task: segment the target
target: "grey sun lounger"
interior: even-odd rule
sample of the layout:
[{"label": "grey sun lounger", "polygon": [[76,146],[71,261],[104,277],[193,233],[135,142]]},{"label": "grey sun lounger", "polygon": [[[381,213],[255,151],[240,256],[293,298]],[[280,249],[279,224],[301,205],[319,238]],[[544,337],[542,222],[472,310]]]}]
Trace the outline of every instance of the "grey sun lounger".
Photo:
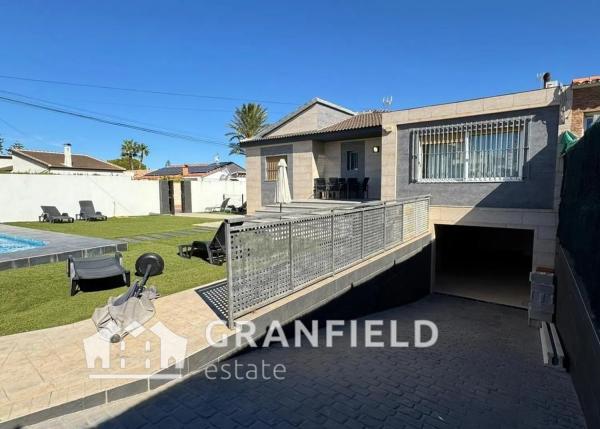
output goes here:
[{"label": "grey sun lounger", "polygon": [[67,262],[67,274],[70,279],[71,285],[71,296],[75,295],[80,288],[82,281],[96,281],[96,283],[103,280],[107,281],[111,281],[111,286],[117,286],[130,285],[130,272],[123,267],[121,253],[117,252],[114,254],[95,257],[77,258],[69,256]]},{"label": "grey sun lounger", "polygon": [[93,202],[89,200],[83,200],[79,202],[80,208],[80,212],[79,217],[81,220],[94,221],[102,221],[107,220],[107,216],[103,215],[100,211],[95,210]]},{"label": "grey sun lounger", "polygon": [[227,212],[232,210],[228,207],[228,204],[230,200],[230,198],[225,198],[222,202],[220,206],[207,207],[206,210],[208,212]]},{"label": "grey sun lounger", "polygon": [[[214,237],[211,241],[194,241],[190,244],[179,245],[178,255],[182,257],[190,259],[192,256],[196,256],[214,265],[221,265],[226,262],[226,253],[225,222],[222,222]],[[230,221],[230,226],[240,226],[244,221]]]},{"label": "grey sun lounger", "polygon": [[74,222],[74,218],[69,216],[68,213],[62,213],[54,206],[41,206],[42,211],[42,215],[39,217],[40,221],[44,221],[52,223],[61,222],[65,222],[70,223]]}]

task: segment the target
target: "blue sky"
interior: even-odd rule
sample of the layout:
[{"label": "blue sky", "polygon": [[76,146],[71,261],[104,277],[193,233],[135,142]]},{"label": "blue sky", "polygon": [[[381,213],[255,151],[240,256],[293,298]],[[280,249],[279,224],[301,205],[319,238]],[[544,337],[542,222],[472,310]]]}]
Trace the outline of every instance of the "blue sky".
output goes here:
[{"label": "blue sky", "polygon": [[[383,96],[393,95],[393,109],[424,105],[538,88],[537,73],[547,71],[565,84],[575,77],[600,74],[600,57],[598,53],[600,2],[476,2],[326,1],[223,1],[219,2],[183,1],[20,1],[0,0],[0,74],[32,78],[188,93],[240,99],[230,100],[155,95],[0,79],[0,96],[57,103],[66,109],[92,111],[94,115],[119,119],[226,143],[227,124],[240,100],[265,100],[271,122],[315,96],[358,110],[381,108]],[[152,151],[147,163],[154,168],[171,163],[211,161],[215,155],[243,163],[240,157],[230,158],[224,145],[190,142],[102,124],[0,102],[0,133],[9,145],[17,139],[31,149],[60,150],[63,142],[72,142],[75,153],[86,153],[105,159],[118,157],[121,140],[130,138],[146,143]]]}]

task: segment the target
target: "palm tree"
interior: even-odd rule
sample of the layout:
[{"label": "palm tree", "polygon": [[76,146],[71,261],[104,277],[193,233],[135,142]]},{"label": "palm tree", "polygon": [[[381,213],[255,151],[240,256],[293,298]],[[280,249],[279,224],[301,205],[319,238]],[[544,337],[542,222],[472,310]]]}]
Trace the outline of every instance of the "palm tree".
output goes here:
[{"label": "palm tree", "polygon": [[12,150],[20,150],[24,149],[24,145],[20,142],[19,141],[15,141],[10,147],[9,149]]},{"label": "palm tree", "polygon": [[124,140],[121,147],[121,155],[129,159],[130,170],[133,170],[133,158],[137,156],[138,143],[133,140],[129,139],[130,140]]},{"label": "palm tree", "polygon": [[0,154],[2,154],[4,150],[4,137],[3,139],[0,135]]},{"label": "palm tree", "polygon": [[141,166],[143,163],[144,158],[148,156],[149,154],[149,148],[146,144],[142,143],[138,143],[140,144],[137,144],[137,153],[139,157],[140,163],[140,168],[142,168]]},{"label": "palm tree", "polygon": [[236,108],[233,119],[228,126],[233,130],[226,134],[230,139],[230,154],[245,154],[244,150],[240,147],[240,141],[254,136],[266,125],[267,117],[267,112],[265,108],[259,104],[249,103]]}]

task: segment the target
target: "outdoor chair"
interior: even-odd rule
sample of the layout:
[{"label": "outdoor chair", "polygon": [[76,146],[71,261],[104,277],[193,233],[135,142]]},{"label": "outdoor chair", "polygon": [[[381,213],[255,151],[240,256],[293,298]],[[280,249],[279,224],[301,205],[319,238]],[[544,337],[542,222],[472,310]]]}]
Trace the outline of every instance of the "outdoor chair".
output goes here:
[{"label": "outdoor chair", "polygon": [[[226,231],[225,222],[222,222],[211,241],[194,241],[190,244],[178,245],[178,255],[184,258],[191,259],[192,256],[196,256],[213,265],[222,265],[226,260]],[[244,221],[231,221],[230,226],[240,226]]]},{"label": "outdoor chair", "polygon": [[68,213],[62,213],[54,206],[41,206],[42,213],[39,217],[40,222],[47,222],[52,223],[61,222],[59,223],[65,222],[70,223],[74,222],[74,218],[70,217]]},{"label": "outdoor chair", "polygon": [[130,272],[123,267],[122,258],[121,253],[117,252],[115,254],[93,257],[75,258],[70,254],[67,260],[67,274],[70,279],[71,296],[75,295],[81,289],[82,283],[89,282],[90,286],[100,286],[100,290],[119,286],[130,286]]},{"label": "outdoor chair", "polygon": [[362,194],[363,198],[368,198],[368,189],[369,177],[365,177],[363,178],[362,187]]},{"label": "outdoor chair", "polygon": [[328,199],[339,199],[340,188],[339,179],[340,178],[334,177],[330,177],[329,179],[328,177],[327,189]]},{"label": "outdoor chair", "polygon": [[348,190],[347,179],[345,178],[340,178],[338,179],[339,189],[340,198],[341,200],[343,194],[344,198],[348,198]]},{"label": "outdoor chair", "polygon": [[230,205],[229,208],[230,208],[232,213],[241,214],[245,214],[247,210],[247,201],[244,201],[241,206],[237,207],[233,205]]},{"label": "outdoor chair", "polygon": [[222,202],[220,206],[207,207],[206,210],[208,212],[230,212],[231,210],[228,206],[228,204],[230,200],[230,198],[225,198]]},{"label": "outdoor chair", "polygon": [[359,191],[360,185],[357,178],[348,178],[347,181],[348,197],[351,198],[359,198]]},{"label": "outdoor chair", "polygon": [[79,219],[89,221],[103,221],[107,220],[107,216],[103,215],[100,211],[95,210],[93,202],[89,200],[83,200],[79,201],[80,209]]},{"label": "outdoor chair", "polygon": [[324,178],[315,178],[314,181],[314,198],[321,199],[323,199],[326,195],[327,190],[327,186],[326,179]]}]

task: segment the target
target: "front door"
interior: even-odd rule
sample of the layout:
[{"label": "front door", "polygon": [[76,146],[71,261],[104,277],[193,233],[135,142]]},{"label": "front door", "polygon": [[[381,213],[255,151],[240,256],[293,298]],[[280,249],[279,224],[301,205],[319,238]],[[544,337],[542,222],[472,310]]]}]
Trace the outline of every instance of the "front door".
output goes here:
[{"label": "front door", "polygon": [[355,178],[361,181],[365,174],[365,145],[364,141],[358,141],[354,142],[343,142],[341,145],[341,177],[346,178]]}]

